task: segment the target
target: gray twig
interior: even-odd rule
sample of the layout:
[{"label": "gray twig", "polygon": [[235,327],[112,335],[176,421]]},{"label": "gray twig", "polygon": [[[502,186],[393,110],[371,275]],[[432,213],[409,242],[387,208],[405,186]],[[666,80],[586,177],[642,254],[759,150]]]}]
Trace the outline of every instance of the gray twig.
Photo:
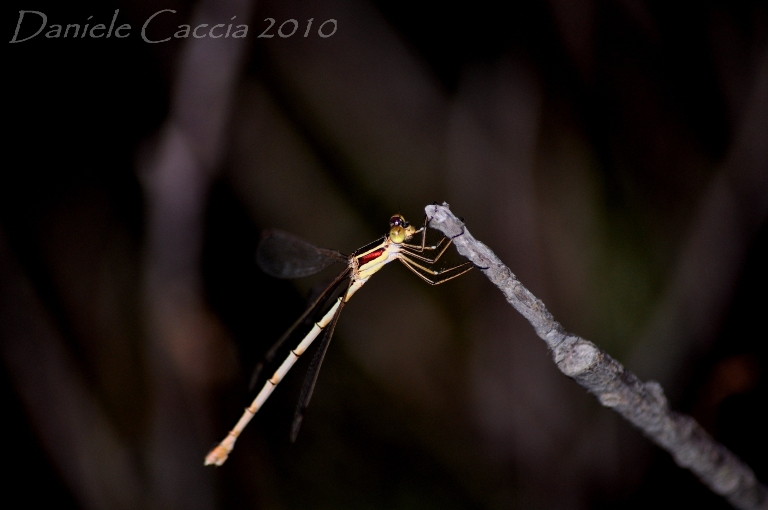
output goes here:
[{"label": "gray twig", "polygon": [[502,291],[508,302],[532,324],[538,336],[546,342],[559,369],[596,396],[603,405],[613,409],[639,429],[648,437],[671,454],[678,465],[689,469],[714,492],[726,498],[734,507],[742,509],[768,509],[768,488],[757,480],[751,468],[725,447],[716,441],[691,417],[670,410],[662,387],[655,381],[644,382],[591,342],[565,331],[549,312],[541,301],[530,292],[487,246],[476,240],[445,204],[425,207],[431,225],[452,239],[459,253],[470,260]]}]

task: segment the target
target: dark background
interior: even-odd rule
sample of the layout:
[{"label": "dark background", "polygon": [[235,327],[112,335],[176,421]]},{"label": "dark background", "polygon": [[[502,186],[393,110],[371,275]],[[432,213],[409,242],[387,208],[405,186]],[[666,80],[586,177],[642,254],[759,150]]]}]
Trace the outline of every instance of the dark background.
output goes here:
[{"label": "dark background", "polygon": [[[21,9],[43,11],[51,23],[109,22],[115,9],[132,30],[128,39],[44,39],[6,45],[6,161],[0,179],[0,329],[8,493],[23,494],[25,504],[79,508],[641,508],[665,502],[700,508],[728,508],[690,474],[555,369],[543,344],[478,271],[439,287],[429,287],[401,267],[386,267],[345,308],[297,443],[287,436],[307,361],[300,361],[253,421],[223,468],[203,468],[203,457],[234,423],[249,399],[246,386],[255,362],[302,311],[309,291],[334,273],[295,283],[270,279],[256,268],[253,257],[261,229],[274,226],[347,253],[383,234],[394,211],[418,223],[427,204],[446,200],[477,238],[490,245],[568,330],[593,341],[643,378],[661,381],[674,409],[691,415],[768,481],[766,417],[768,353],[765,324],[768,247],[768,11],[764,3],[571,2],[474,3],[338,2],[130,2],[78,4],[15,2],[5,8],[4,35],[10,41]],[[183,39],[148,45],[138,35],[144,20],[164,7],[178,12],[158,17],[151,34],[172,34],[180,24],[202,19],[250,25],[244,40]],[[294,37],[259,39],[267,17],[300,21]],[[338,21],[338,32],[324,40],[314,30],[330,17]],[[302,38],[308,18],[314,18],[310,37]]]}]

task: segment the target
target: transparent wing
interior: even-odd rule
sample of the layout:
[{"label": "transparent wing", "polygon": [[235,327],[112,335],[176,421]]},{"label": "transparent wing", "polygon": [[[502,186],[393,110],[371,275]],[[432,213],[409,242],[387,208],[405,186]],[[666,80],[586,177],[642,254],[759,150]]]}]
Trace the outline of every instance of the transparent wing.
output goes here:
[{"label": "transparent wing", "polygon": [[[295,442],[302,422],[317,381],[320,369],[332,337],[342,309],[345,303],[342,298],[338,307],[331,321],[323,332],[323,336],[316,352],[312,360],[302,388],[300,396],[294,416],[290,438],[291,442]],[[352,282],[347,285],[347,292]]]},{"label": "transparent wing", "polygon": [[349,277],[350,270],[348,267],[330,283],[311,303],[304,312],[276,342],[259,362],[256,366],[251,377],[249,387],[249,391],[253,390],[259,381],[262,372],[264,368],[272,363],[278,352],[292,335],[297,328],[310,318],[313,313],[322,307],[338,288],[343,281]]},{"label": "transparent wing", "polygon": [[257,249],[256,258],[257,263],[264,272],[276,278],[290,279],[308,276],[316,273],[328,267],[335,262],[347,263],[348,258],[342,254],[334,250],[319,248],[300,238],[286,232],[278,230],[268,230],[263,232],[261,240]]}]

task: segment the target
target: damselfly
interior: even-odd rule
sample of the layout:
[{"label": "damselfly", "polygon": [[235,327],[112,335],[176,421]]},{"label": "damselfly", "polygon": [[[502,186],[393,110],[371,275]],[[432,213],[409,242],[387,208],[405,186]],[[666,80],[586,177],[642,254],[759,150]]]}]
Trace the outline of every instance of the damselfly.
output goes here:
[{"label": "damselfly", "polygon": [[[445,269],[434,269],[435,264],[451,244],[451,240],[443,236],[435,245],[426,246],[427,219],[419,230],[407,222],[403,216],[396,214],[390,220],[389,233],[382,238],[356,251],[347,257],[333,250],[320,249],[292,235],[279,231],[271,231],[264,236],[257,251],[257,262],[266,273],[279,278],[298,278],[316,273],[336,262],[345,262],[347,267],[313,302],[302,315],[274,345],[256,369],[254,380],[258,378],[262,368],[273,360],[276,354],[297,328],[341,287],[346,286],[344,291],[322,317],[290,353],[264,385],[231,431],[205,458],[205,465],[223,465],[234,446],[235,441],[284,376],[320,333],[324,333],[317,351],[312,360],[298,403],[291,432],[291,441],[295,439],[313,391],[321,365],[343,306],[368,279],[390,262],[398,260],[423,280],[432,285],[440,284],[462,275],[472,268],[471,262],[467,262]],[[419,244],[408,243],[420,233],[421,239]],[[433,253],[433,258],[425,256],[425,252]]]}]

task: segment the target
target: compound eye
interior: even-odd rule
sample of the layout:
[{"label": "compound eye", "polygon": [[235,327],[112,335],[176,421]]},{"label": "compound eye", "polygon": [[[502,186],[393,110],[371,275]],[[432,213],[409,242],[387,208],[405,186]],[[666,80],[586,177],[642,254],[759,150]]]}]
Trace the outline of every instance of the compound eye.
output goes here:
[{"label": "compound eye", "polygon": [[390,223],[391,227],[402,226],[404,222],[404,218],[399,215],[395,215],[390,218]]},{"label": "compound eye", "polygon": [[391,228],[389,233],[389,237],[392,242],[399,244],[403,242],[406,238],[406,231],[402,226],[396,225]]}]

